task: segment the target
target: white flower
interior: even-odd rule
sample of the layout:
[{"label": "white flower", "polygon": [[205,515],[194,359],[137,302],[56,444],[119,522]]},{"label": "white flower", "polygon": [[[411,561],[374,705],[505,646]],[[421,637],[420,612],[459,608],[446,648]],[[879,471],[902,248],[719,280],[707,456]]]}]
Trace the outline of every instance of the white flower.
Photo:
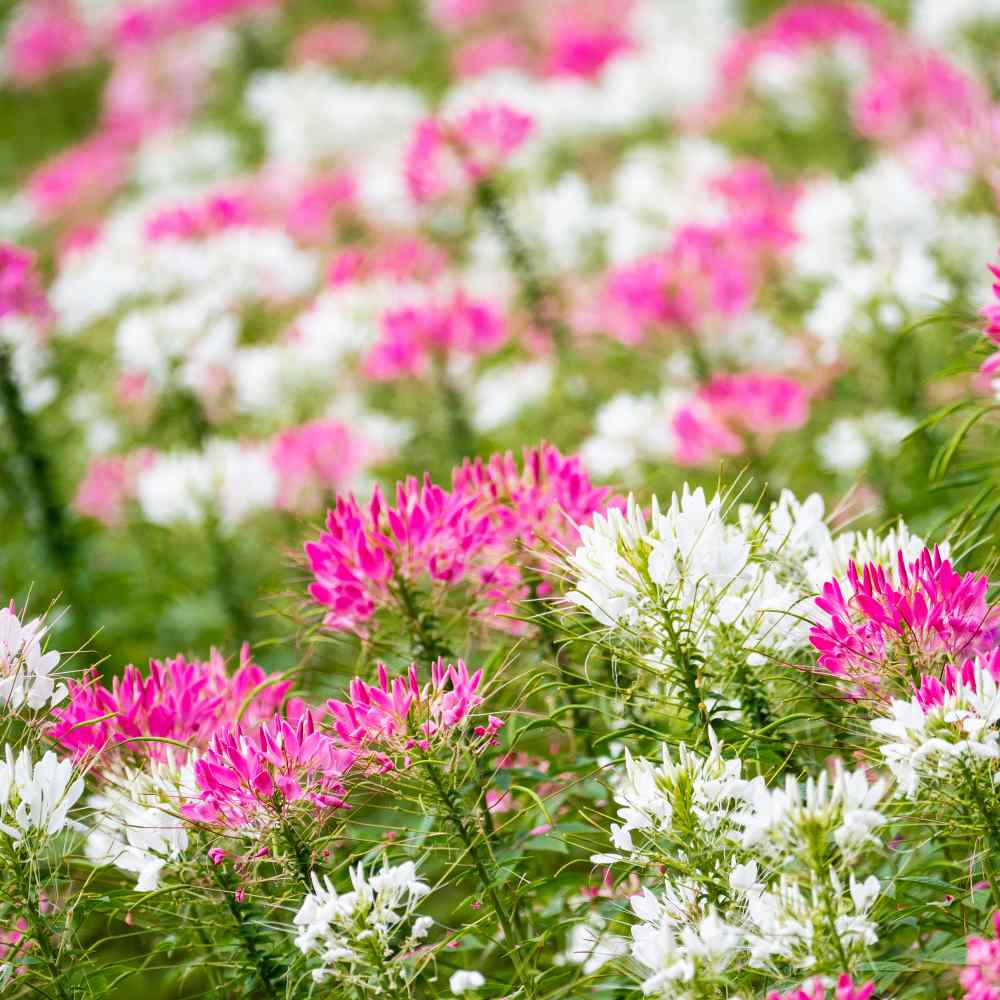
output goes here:
[{"label": "white flower", "polygon": [[[799,848],[816,847],[821,841],[824,852],[832,850],[828,836],[850,863],[866,845],[875,842],[872,832],[885,823],[885,817],[875,808],[887,792],[887,783],[882,780],[870,783],[864,770],[847,771],[840,765],[832,783],[825,771],[818,778],[808,777],[803,787],[789,774],[783,788],[767,789],[760,785],[756,786],[751,810],[737,818],[743,829],[742,846],[758,851],[774,863],[793,856]],[[821,858],[814,858],[817,863],[826,863]]]},{"label": "white flower", "polygon": [[57,684],[53,674],[60,661],[60,653],[52,650],[43,653],[41,645],[46,630],[40,618],[22,623],[11,606],[0,609],[0,705],[8,711],[15,711],[25,705],[31,709],[40,709],[50,704],[55,706],[65,697],[67,690],[64,684]]},{"label": "white flower", "polygon": [[591,912],[585,920],[575,923],[570,931],[569,938],[565,952],[557,957],[557,961],[580,965],[584,974],[590,975],[608,963],[628,953],[628,944],[626,940],[606,930],[606,922],[597,912]]},{"label": "white flower", "polygon": [[306,896],[293,921],[298,931],[295,944],[304,955],[318,955],[322,965],[313,971],[314,980],[320,981],[340,971],[346,972],[370,965],[372,954],[377,955],[380,964],[405,952],[425,937],[431,925],[430,917],[419,917],[414,920],[409,934],[398,944],[389,943],[396,929],[413,915],[414,907],[430,890],[429,886],[418,879],[414,863],[406,862],[396,866],[383,865],[380,871],[367,878],[361,864],[349,869],[352,889],[342,893],[337,891],[326,876],[322,882],[313,874],[314,891]]},{"label": "white flower", "polygon": [[997,730],[1000,723],[1000,688],[989,667],[977,659],[970,667],[950,675],[944,684],[926,681],[919,696],[909,700],[893,699],[888,707],[888,715],[872,722],[872,729],[878,736],[886,738],[879,749],[897,781],[899,794],[911,796],[915,794],[922,779],[948,777],[955,765],[963,759],[995,761],[1000,758],[1000,743]]},{"label": "white flower", "polygon": [[180,769],[170,764],[150,761],[142,771],[130,770],[109,780],[102,790],[88,799],[88,804],[94,811],[85,849],[88,858],[96,864],[111,864],[137,876],[136,891],[145,892],[158,888],[161,871],[168,863],[182,857],[188,846],[187,825],[178,813],[183,802],[197,795],[191,762]]},{"label": "white flower", "polygon": [[17,843],[26,835],[55,836],[66,826],[69,812],[84,792],[84,780],[79,777],[74,778],[73,762],[67,759],[60,761],[52,750],[47,751],[38,762],[34,762],[27,748],[22,748],[15,758],[11,745],[5,745],[4,759],[0,763],[0,829]]},{"label": "white flower", "polygon": [[476,990],[485,984],[485,977],[480,973],[475,971],[459,970],[452,974],[449,980],[449,988],[452,994],[458,996],[462,995],[467,992]]}]

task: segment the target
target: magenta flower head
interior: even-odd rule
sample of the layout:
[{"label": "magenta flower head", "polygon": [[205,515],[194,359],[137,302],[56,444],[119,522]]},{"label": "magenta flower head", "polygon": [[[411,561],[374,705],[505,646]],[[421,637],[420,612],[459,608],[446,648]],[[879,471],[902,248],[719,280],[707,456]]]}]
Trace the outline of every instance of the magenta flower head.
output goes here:
[{"label": "magenta flower head", "polygon": [[332,738],[316,728],[312,713],[304,711],[295,724],[277,714],[252,731],[237,723],[218,733],[194,766],[198,797],[196,801],[185,804],[182,811],[190,819],[234,829],[241,827],[267,828],[283,821],[299,802],[308,804],[309,811],[346,808],[346,789],[342,780],[354,763],[354,752],[336,744]]},{"label": "magenta flower head", "polygon": [[606,488],[593,486],[577,457],[565,457],[555,448],[547,445],[526,452],[521,467],[509,453],[464,463],[454,471],[452,491],[447,491],[425,479],[421,486],[413,478],[397,485],[396,506],[389,507],[378,489],[365,510],[351,497],[338,499],[336,507],[328,513],[326,533],[305,547],[315,579],[309,590],[315,600],[327,608],[325,623],[329,628],[367,636],[369,620],[379,608],[392,606],[408,614],[406,590],[413,585],[444,589],[467,586],[479,606],[475,613],[493,627],[513,628],[512,621],[496,617],[509,614],[515,602],[528,596],[533,586],[541,597],[544,590],[542,546],[569,550],[578,543],[579,525],[588,523],[596,512],[625,503]]},{"label": "magenta flower head", "polygon": [[406,604],[405,587],[424,584],[453,586],[464,579],[475,556],[490,544],[496,534],[488,517],[477,512],[477,498],[443,490],[426,476],[422,484],[412,477],[397,485],[395,505],[389,505],[377,487],[369,504],[362,508],[352,496],[340,497],[328,513],[325,533],[304,548],[316,581],[309,587],[312,597],[327,609],[324,622],[331,629],[367,636],[368,621],[378,608]]},{"label": "magenta flower head", "polygon": [[[429,750],[434,741],[444,739],[462,727],[470,715],[483,702],[479,691],[483,678],[482,669],[471,674],[463,660],[448,665],[440,657],[431,667],[430,681],[421,685],[417,665],[412,664],[404,675],[390,678],[385,664],[379,663],[377,683],[370,685],[358,677],[350,682],[347,700],[330,699],[326,704],[338,743],[367,758],[369,765],[385,772],[407,762],[413,749]],[[491,716],[488,725],[475,728],[474,736],[492,736],[501,724]]]},{"label": "magenta flower head", "polygon": [[959,976],[960,982],[965,991],[963,1000],[1000,1000],[1000,939],[1000,913],[995,913],[992,919],[994,927],[994,939],[971,937],[967,943],[967,954],[966,963]]},{"label": "magenta flower head", "polygon": [[452,356],[474,358],[497,350],[507,338],[508,331],[501,312],[488,302],[469,299],[459,291],[446,302],[403,307],[386,312],[381,318],[381,335],[364,360],[365,372],[377,381],[389,381],[404,377],[425,378],[432,372],[435,363],[442,364]]},{"label": "magenta flower head", "polygon": [[[861,986],[855,986],[850,976],[845,973],[839,977],[834,991],[831,1000],[870,1000],[874,992],[874,983],[869,982]],[[824,1000],[827,994],[821,979],[817,978],[810,983],[781,995],[776,991],[768,994],[767,1000]]]},{"label": "magenta flower head", "polygon": [[13,245],[0,242],[0,319],[11,314],[46,319],[50,313],[40,277],[36,271],[34,255],[30,252]]},{"label": "magenta flower head", "polygon": [[819,664],[833,674],[851,679],[870,692],[885,688],[887,679],[916,683],[920,673],[937,674],[969,657],[988,652],[996,645],[1000,611],[986,603],[988,577],[974,573],[958,574],[938,550],[924,550],[918,558],[907,563],[901,550],[897,555],[896,575],[875,564],[848,566],[849,595],[837,580],[827,582],[815,603],[825,618],[813,627],[809,637],[819,653]]},{"label": "magenta flower head", "polygon": [[249,728],[274,715],[291,684],[286,681],[264,686],[269,675],[252,661],[248,643],[241,648],[239,668],[230,676],[220,653],[213,649],[208,661],[187,661],[182,655],[164,662],[152,660],[146,677],[133,665],[126,666],[122,676],[112,680],[110,689],[99,682],[97,671],[92,671],[79,682],[70,681],[68,702],[52,711],[57,721],[48,732],[51,738],[81,758],[98,755],[98,764],[114,749],[127,743],[129,750],[155,760],[163,760],[169,752],[176,755],[176,748],[140,738],[155,737],[175,740],[197,751],[206,747],[219,728],[233,723],[242,709],[242,723]]},{"label": "magenta flower head", "polygon": [[426,119],[418,125],[405,155],[404,173],[411,196],[418,203],[430,202],[467,188],[487,178],[501,168],[529,137],[535,126],[532,118],[502,103],[486,103],[468,110],[452,123],[432,118]]}]

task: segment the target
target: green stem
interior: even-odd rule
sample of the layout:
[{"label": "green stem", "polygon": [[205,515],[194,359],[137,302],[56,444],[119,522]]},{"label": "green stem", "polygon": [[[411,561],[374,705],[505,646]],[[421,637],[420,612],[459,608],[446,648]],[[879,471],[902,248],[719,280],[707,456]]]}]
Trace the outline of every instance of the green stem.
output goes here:
[{"label": "green stem", "polygon": [[81,644],[89,639],[86,611],[76,579],[77,558],[76,541],[67,521],[65,508],[58,496],[46,451],[39,439],[35,424],[25,408],[22,396],[14,374],[11,353],[8,345],[0,342],[0,402],[13,444],[26,469],[28,482],[42,530],[43,541],[48,560],[56,572],[60,586],[71,606]]},{"label": "green stem", "polygon": [[568,332],[564,323],[551,315],[551,297],[540,277],[525,243],[511,221],[495,188],[489,179],[480,181],[476,188],[477,204],[484,213],[498,238],[503,245],[511,268],[518,280],[519,285],[533,323],[538,329],[548,334],[560,358],[564,358],[568,350]]},{"label": "green stem", "polygon": [[501,901],[483,859],[478,841],[466,823],[459,803],[455,801],[455,792],[446,788],[435,763],[427,761],[427,771],[438,798],[444,809],[446,817],[454,828],[464,846],[483,889],[500,924],[510,948],[509,952],[526,997],[532,997],[534,993],[532,982],[525,970],[519,953],[520,939],[515,929],[514,922]]},{"label": "green stem", "polygon": [[464,399],[456,387],[447,370],[443,358],[435,357],[433,365],[436,383],[441,397],[447,420],[450,441],[455,458],[460,462],[466,458],[476,454],[476,436],[467,417]]},{"label": "green stem", "polygon": [[51,981],[57,997],[61,1000],[70,1000],[76,994],[66,987],[57,952],[53,949],[51,932],[40,910],[40,895],[34,891],[26,874],[26,866],[20,857],[15,857],[12,867],[14,873],[16,886],[31,938],[37,947],[39,955]]},{"label": "green stem", "polygon": [[681,680],[690,712],[700,727],[699,738],[707,732],[710,722],[707,706],[701,695],[702,678],[697,666],[698,654],[689,652],[684,646],[668,609],[663,616],[664,625],[670,644],[672,657],[681,674]]},{"label": "green stem", "polygon": [[394,588],[400,607],[413,631],[413,639],[419,656],[430,664],[439,658],[452,659],[452,653],[445,643],[437,636],[431,620],[418,608],[413,594],[402,574],[396,574]]},{"label": "green stem", "polygon": [[211,875],[221,892],[239,938],[252,964],[266,996],[271,1000],[277,1000],[278,995],[273,982],[278,973],[272,962],[260,949],[255,931],[247,920],[245,913],[235,899],[235,887],[224,876],[217,866],[211,865]]},{"label": "green stem", "polygon": [[309,855],[293,828],[285,821],[279,828],[281,836],[289,850],[294,861],[296,871],[308,894],[314,891],[311,877],[312,869]]}]

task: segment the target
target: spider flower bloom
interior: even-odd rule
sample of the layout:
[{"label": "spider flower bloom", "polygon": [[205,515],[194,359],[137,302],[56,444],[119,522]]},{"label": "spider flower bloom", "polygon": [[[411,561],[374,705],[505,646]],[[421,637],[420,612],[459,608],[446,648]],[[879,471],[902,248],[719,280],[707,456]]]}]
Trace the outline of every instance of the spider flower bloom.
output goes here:
[{"label": "spider flower bloom", "polygon": [[507,338],[507,328],[499,311],[490,303],[468,299],[460,292],[443,304],[431,303],[419,306],[408,306],[386,312],[381,318],[381,336],[365,358],[365,372],[373,379],[387,381],[403,377],[427,377],[435,363],[442,364],[453,354],[475,357],[497,350]]},{"label": "spider flower bloom", "polygon": [[333,493],[356,477],[372,456],[369,444],[343,424],[334,420],[315,420],[297,427],[287,429],[275,437],[271,445],[270,459],[280,483],[277,505],[284,509],[307,510],[316,508],[324,494]]},{"label": "spider flower bloom", "polygon": [[[838,979],[830,1000],[870,1000],[874,992],[874,982],[869,982],[861,986],[855,986],[850,976],[844,972]],[[821,978],[816,978],[811,983],[783,994],[774,991],[767,995],[767,1000],[825,1000],[827,994]]]},{"label": "spider flower bloom", "polygon": [[452,124],[431,118],[419,123],[405,156],[404,173],[411,196],[418,204],[433,201],[482,181],[502,167],[529,137],[534,127],[533,119],[503,104],[486,103],[468,110]]},{"label": "spider flower bloom", "polygon": [[337,745],[331,737],[317,729],[312,714],[305,710],[295,724],[276,715],[251,733],[238,723],[217,734],[194,766],[199,800],[182,806],[182,812],[191,819],[236,828],[247,825],[264,826],[283,820],[293,803],[306,802],[318,809],[346,808],[346,789],[341,780],[354,763],[355,753]]},{"label": "spider flower bloom", "polygon": [[52,650],[43,653],[42,642],[46,630],[40,618],[24,622],[18,616],[13,602],[6,608],[0,609],[0,706],[8,714],[25,706],[33,710],[44,708],[48,704],[56,705],[66,697],[67,689],[63,684],[57,684],[54,674],[60,660],[60,653]]},{"label": "spider flower bloom", "polygon": [[[96,754],[132,739],[150,736],[176,740],[196,749],[205,748],[219,728],[233,723],[246,702],[242,715],[243,725],[250,727],[274,715],[290,685],[290,681],[263,686],[269,675],[251,660],[249,644],[242,645],[239,667],[231,677],[227,672],[221,655],[213,648],[208,661],[188,661],[182,656],[161,662],[152,659],[147,677],[132,665],[126,667],[121,677],[112,680],[110,689],[100,684],[95,670],[78,682],[71,682],[68,706],[53,711],[57,721],[48,734],[78,757]],[[131,749],[155,760],[166,760],[167,748],[153,741],[131,743]]]},{"label": "spider flower bloom", "polygon": [[327,517],[326,531],[315,541],[306,544],[305,551],[315,578],[309,589],[313,598],[328,609],[324,621],[327,627],[340,631],[351,631],[362,636],[367,634],[366,622],[379,607],[406,601],[400,589],[423,580],[451,586],[463,581],[474,557],[496,537],[488,516],[477,513],[477,498],[447,491],[433,484],[426,475],[422,484],[412,477],[397,485],[395,506],[388,505],[380,489],[376,488],[369,504],[362,509],[353,496],[340,496]]},{"label": "spider flower bloom", "polygon": [[[431,681],[421,686],[416,663],[411,665],[405,675],[390,678],[384,664],[378,663],[378,682],[372,686],[356,676],[350,683],[347,702],[331,698],[326,704],[338,742],[358,753],[373,753],[375,765],[384,771],[395,766],[390,754],[396,751],[406,752],[415,747],[428,750],[431,740],[461,726],[483,701],[478,692],[483,678],[482,669],[470,675],[464,660],[448,665],[440,657],[431,667]],[[475,728],[476,736],[491,736],[502,724],[491,715],[487,726]]]},{"label": "spider flower bloom", "polygon": [[881,688],[888,672],[900,674],[907,669],[933,673],[936,665],[987,652],[995,646],[1000,612],[986,603],[988,577],[970,572],[963,575],[956,572],[936,547],[933,552],[925,549],[914,561],[907,562],[902,551],[898,552],[896,577],[876,564],[848,566],[849,595],[845,596],[839,580],[827,581],[815,603],[827,619],[813,626],[809,638],[820,653],[819,664],[835,675],[847,677],[870,689]]},{"label": "spider flower bloom", "polygon": [[995,913],[992,918],[994,929],[994,939],[970,937],[967,943],[967,956],[965,965],[959,976],[959,980],[965,991],[963,1000],[1000,1000],[1000,913]]},{"label": "spider flower bloom", "polygon": [[0,319],[9,315],[19,315],[46,318],[48,314],[48,306],[36,268],[34,254],[11,244],[0,242]]},{"label": "spider flower bloom", "polygon": [[885,740],[880,749],[903,794],[914,795],[922,779],[953,780],[955,764],[982,761],[996,762],[1000,755],[997,729],[1000,719],[1000,650],[995,649],[988,655],[968,660],[958,669],[950,665],[945,668],[942,680],[928,674],[921,677],[914,697],[909,700],[895,698],[889,703],[885,716],[872,721],[872,730]]},{"label": "spider flower bloom", "polygon": [[612,495],[610,488],[594,486],[578,456],[565,456],[554,446],[545,444],[533,449],[524,449],[521,467],[510,453],[494,454],[485,462],[481,459],[467,460],[452,473],[454,492],[477,497],[499,528],[513,542],[516,538],[528,548],[546,542],[569,550],[579,544],[579,526],[590,522],[595,514],[613,506],[624,507],[624,500]]}]

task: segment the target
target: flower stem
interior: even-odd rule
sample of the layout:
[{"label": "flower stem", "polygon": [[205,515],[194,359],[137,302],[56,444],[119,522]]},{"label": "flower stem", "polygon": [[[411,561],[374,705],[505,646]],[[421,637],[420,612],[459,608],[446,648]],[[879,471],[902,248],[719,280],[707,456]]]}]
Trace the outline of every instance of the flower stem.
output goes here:
[{"label": "flower stem", "polygon": [[211,865],[211,876],[221,892],[239,938],[262,986],[263,991],[268,1000],[277,1000],[278,994],[273,985],[277,972],[268,956],[262,952],[258,944],[257,935],[247,919],[245,913],[235,899],[235,888],[216,866]]},{"label": "flower stem", "polygon": [[394,587],[400,607],[413,631],[413,640],[419,655],[430,664],[439,658],[452,659],[452,654],[446,643],[436,634],[432,617],[418,609],[414,596],[402,574],[396,574]]},{"label": "flower stem", "polygon": [[552,315],[550,306],[551,298],[540,277],[525,243],[513,224],[496,189],[489,179],[482,179],[476,187],[476,198],[478,206],[484,213],[505,250],[510,266],[516,277],[533,323],[536,328],[548,334],[560,358],[565,358],[568,350],[568,332],[564,323]]},{"label": "flower stem", "polygon": [[30,490],[41,526],[47,559],[55,571],[60,586],[70,604],[81,644],[89,639],[86,610],[76,579],[77,558],[76,541],[67,521],[65,507],[58,496],[46,451],[39,439],[35,424],[25,407],[22,395],[14,374],[10,347],[0,342],[0,402],[13,444],[25,467]]},{"label": "flower stem", "polygon": [[16,888],[24,915],[27,923],[30,937],[37,947],[39,956],[59,1000],[71,1000],[77,993],[66,987],[64,971],[61,967],[58,954],[52,944],[52,936],[46,921],[40,911],[41,900],[38,892],[32,889],[27,873],[27,866],[19,855],[15,855],[14,862],[11,866],[14,874]]},{"label": "flower stem", "polygon": [[476,437],[466,413],[465,401],[448,372],[443,358],[435,357],[433,364],[435,379],[442,401],[446,416],[450,441],[455,457],[459,462],[476,454]]},{"label": "flower stem", "polygon": [[433,762],[427,761],[427,771],[438,798],[445,812],[445,816],[454,828],[464,846],[483,889],[500,924],[510,948],[509,953],[526,997],[534,996],[533,982],[525,970],[519,953],[520,939],[515,929],[514,921],[504,906],[490,876],[483,858],[478,840],[465,821],[460,804],[456,799],[454,791],[447,788],[437,767]]}]

